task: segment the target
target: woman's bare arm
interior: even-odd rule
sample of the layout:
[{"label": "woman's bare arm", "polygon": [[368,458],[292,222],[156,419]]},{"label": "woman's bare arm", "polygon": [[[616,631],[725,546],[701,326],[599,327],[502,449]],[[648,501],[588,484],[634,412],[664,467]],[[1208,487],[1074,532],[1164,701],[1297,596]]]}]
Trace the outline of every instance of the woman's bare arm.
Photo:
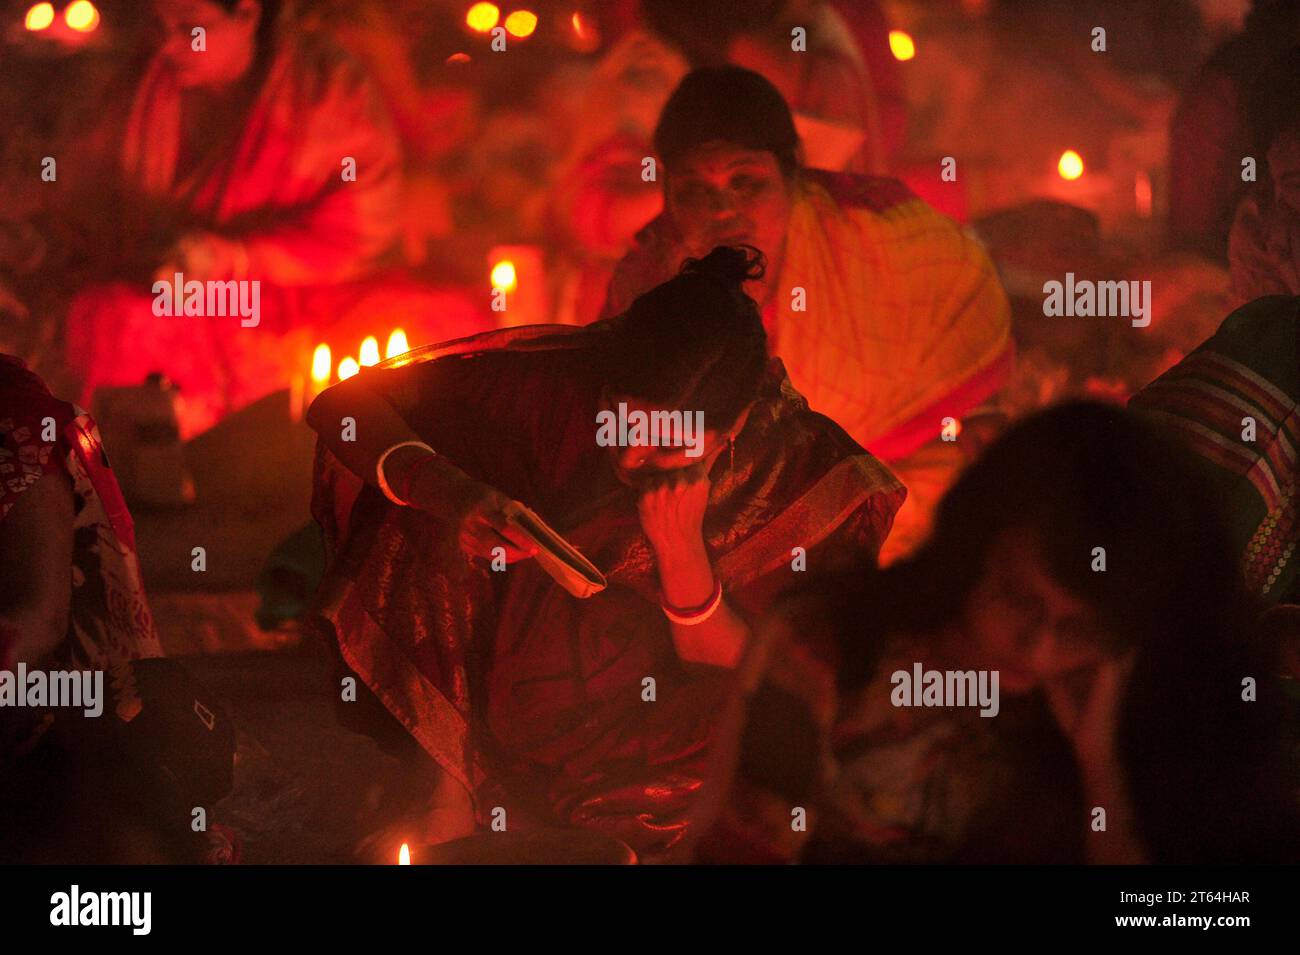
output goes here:
[{"label": "woman's bare arm", "polygon": [[[394,451],[384,462],[384,477],[395,494],[409,505],[438,515],[456,525],[460,546],[473,556],[491,557],[495,547],[504,547],[509,561],[535,554],[535,547],[513,527],[506,512],[511,499],[474,479],[441,454],[430,455],[424,448],[409,446]],[[377,466],[381,456],[397,443],[422,440],[399,412],[367,384],[365,372],[323,391],[308,411],[307,422],[343,464],[367,484],[378,486]]]},{"label": "woman's bare arm", "polygon": [[0,526],[0,565],[6,569],[0,577],[0,631],[9,635],[8,663],[35,663],[52,653],[67,635],[71,597],[73,542],[73,494],[70,480],[62,474],[46,474],[20,496]]}]

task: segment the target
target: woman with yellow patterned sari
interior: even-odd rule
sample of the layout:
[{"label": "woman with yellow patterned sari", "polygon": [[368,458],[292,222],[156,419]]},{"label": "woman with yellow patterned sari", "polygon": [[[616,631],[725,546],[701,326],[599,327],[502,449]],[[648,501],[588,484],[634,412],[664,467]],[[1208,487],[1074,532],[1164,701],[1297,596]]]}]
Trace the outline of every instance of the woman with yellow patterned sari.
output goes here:
[{"label": "woman with yellow patterned sari", "polygon": [[[762,273],[758,260],[737,249],[717,249],[639,299],[621,317],[584,328],[544,326],[511,329],[415,352],[325,391],[308,417],[322,439],[314,508],[332,549],[321,601],[346,665],[471,801],[479,826],[587,828],[620,838],[643,857],[664,853],[684,837],[716,717],[750,641],[750,622],[807,568],[874,559],[904,492],[889,472],[830,420],[811,411],[769,354],[757,309],[740,286]],[[536,559],[537,542],[520,532],[516,501],[532,509],[601,570],[608,586],[583,600],[558,585]],[[693,443],[637,434],[635,415],[676,410],[699,423]],[[803,645],[794,651],[817,661],[829,681],[834,662],[821,648]],[[615,414],[634,424],[616,442],[600,429]]]},{"label": "woman with yellow patterned sari", "polygon": [[683,80],[665,107],[655,134],[655,149],[664,167],[665,212],[643,229],[612,280],[603,315],[619,314],[635,296],[671,276],[682,259],[721,244],[751,244],[763,251],[770,264],[766,279],[747,286],[761,310],[771,352],[781,357],[793,383],[813,409],[835,420],[857,441],[891,465],[910,492],[888,548],[910,547],[925,529],[930,511],[961,462],[960,442],[941,440],[945,417],[954,438],[961,418],[1002,387],[1012,360],[1009,307],[994,268],[978,243],[895,180],[799,168],[799,139],[786,102],[763,76],[735,67],[696,70]]}]

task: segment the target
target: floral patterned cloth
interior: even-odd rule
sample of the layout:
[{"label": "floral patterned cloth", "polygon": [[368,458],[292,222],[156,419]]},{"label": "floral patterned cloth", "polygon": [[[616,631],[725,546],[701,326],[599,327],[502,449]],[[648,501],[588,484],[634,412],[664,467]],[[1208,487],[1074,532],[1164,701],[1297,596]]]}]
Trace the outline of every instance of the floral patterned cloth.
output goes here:
[{"label": "floral patterned cloth", "polygon": [[47,475],[64,474],[70,479],[74,496],[72,588],[68,638],[43,665],[57,669],[110,670],[131,659],[163,655],[143,588],[134,542],[133,524],[105,455],[97,426],[85,411],[53,397],[42,381],[15,357],[0,355],[0,524],[6,519],[23,493]]}]

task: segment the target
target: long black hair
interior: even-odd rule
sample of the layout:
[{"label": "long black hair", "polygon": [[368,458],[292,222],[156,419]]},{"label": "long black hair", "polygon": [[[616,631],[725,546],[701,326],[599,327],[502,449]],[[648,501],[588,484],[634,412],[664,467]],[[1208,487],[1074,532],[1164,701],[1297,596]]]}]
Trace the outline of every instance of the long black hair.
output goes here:
[{"label": "long black hair", "polygon": [[719,431],[732,426],[742,411],[757,399],[768,362],[767,339],[756,303],[743,289],[743,283],[764,276],[763,254],[751,247],[718,247],[702,258],[685,260],[678,275],[638,297],[623,315],[611,321],[612,333],[598,355],[602,377],[610,390],[663,408],[703,411],[706,428]]}]

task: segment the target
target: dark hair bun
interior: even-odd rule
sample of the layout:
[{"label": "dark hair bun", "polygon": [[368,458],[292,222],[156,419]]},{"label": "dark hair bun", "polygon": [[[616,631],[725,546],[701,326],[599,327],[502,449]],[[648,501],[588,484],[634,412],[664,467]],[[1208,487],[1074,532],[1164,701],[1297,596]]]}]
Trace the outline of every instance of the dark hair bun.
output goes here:
[{"label": "dark hair bun", "polygon": [[739,289],[743,282],[762,278],[766,271],[764,254],[754,246],[745,245],[736,247],[718,246],[702,258],[689,258],[684,261],[680,271],[681,275],[697,275],[714,279],[721,284]]}]

